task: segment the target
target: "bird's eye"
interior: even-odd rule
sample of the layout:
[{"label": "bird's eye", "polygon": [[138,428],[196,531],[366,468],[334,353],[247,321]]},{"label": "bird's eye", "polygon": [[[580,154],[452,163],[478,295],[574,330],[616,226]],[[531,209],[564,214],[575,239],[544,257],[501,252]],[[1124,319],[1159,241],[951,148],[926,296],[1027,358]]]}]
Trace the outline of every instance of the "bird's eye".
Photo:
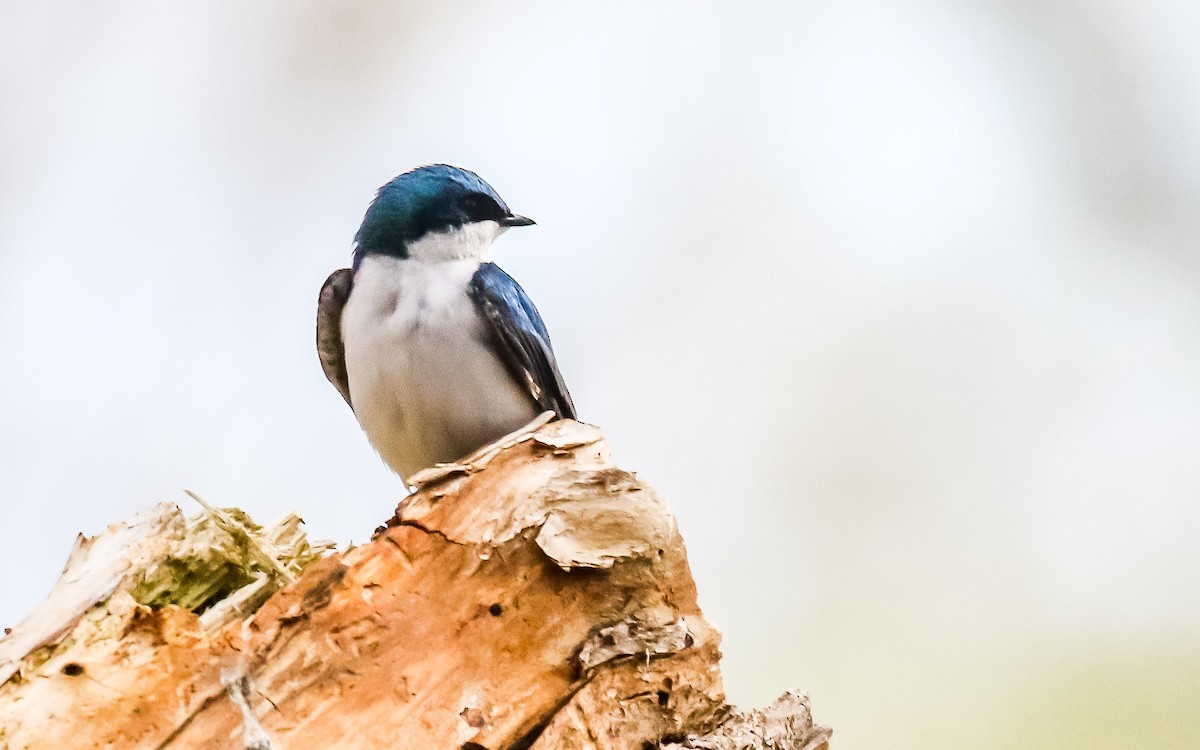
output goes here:
[{"label": "bird's eye", "polygon": [[476,221],[490,219],[496,219],[504,214],[494,199],[482,193],[469,193],[463,200],[463,204],[469,218]]}]

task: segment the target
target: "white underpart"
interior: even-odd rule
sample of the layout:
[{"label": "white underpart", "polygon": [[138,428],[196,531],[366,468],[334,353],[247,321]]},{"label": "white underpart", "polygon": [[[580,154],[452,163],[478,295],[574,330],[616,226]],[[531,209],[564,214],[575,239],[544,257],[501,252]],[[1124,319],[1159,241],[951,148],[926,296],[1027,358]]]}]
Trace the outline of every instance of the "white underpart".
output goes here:
[{"label": "white underpart", "polygon": [[506,228],[493,221],[484,221],[467,224],[458,229],[447,232],[431,232],[414,242],[408,244],[409,259],[432,262],[465,259],[474,259],[477,263],[491,261],[491,244]]},{"label": "white underpart", "polygon": [[527,423],[541,411],[528,392],[520,386],[488,344],[488,325],[479,315],[466,290],[480,263],[490,260],[491,243],[501,230],[495,222],[479,222],[448,233],[432,233],[411,244],[407,260],[368,254],[356,270],[352,292],[343,312],[341,325],[352,404],[361,426],[386,463],[405,478],[438,462],[451,462]]}]

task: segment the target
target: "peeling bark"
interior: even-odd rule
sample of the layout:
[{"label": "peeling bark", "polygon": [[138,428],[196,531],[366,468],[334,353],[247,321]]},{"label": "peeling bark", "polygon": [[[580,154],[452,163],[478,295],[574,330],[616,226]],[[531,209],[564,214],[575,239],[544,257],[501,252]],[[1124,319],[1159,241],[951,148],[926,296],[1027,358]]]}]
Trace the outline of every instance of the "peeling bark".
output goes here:
[{"label": "peeling bark", "polygon": [[[804,697],[790,694],[766,712],[735,715],[724,701],[719,670],[719,633],[702,616],[676,523],[652,489],[610,463],[607,445],[594,427],[569,422],[537,423],[458,464],[421,472],[421,489],[401,503],[393,519],[369,543],[343,554],[317,555],[302,537],[254,528],[231,549],[243,548],[236,586],[199,606],[162,603],[171,586],[149,586],[158,595],[145,602],[147,570],[160,570],[184,547],[197,547],[177,509],[164,507],[80,545],[51,598],[0,644],[0,747],[16,750],[87,748],[246,748],[284,750],[351,748],[476,748],[522,750],[609,748],[821,748],[829,731],[813,725]],[[253,524],[235,514],[210,508],[211,526],[234,539]],[[236,599],[242,611],[221,604]]]}]

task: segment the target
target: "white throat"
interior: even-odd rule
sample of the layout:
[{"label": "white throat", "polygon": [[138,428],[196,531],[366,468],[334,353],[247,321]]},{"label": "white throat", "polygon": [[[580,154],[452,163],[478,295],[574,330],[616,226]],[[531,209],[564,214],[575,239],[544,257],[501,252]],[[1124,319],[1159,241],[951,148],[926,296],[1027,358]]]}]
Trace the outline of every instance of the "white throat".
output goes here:
[{"label": "white throat", "polygon": [[488,220],[466,224],[461,227],[444,232],[429,232],[417,240],[408,244],[407,249],[409,258],[416,261],[431,262],[462,260],[474,260],[481,263],[490,261],[492,243],[504,229],[495,221]]}]

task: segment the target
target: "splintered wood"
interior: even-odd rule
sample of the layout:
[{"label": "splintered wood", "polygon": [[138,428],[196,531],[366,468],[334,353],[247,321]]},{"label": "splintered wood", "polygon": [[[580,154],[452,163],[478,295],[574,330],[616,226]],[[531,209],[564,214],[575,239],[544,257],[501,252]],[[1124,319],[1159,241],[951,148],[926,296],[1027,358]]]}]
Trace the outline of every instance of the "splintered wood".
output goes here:
[{"label": "splintered wood", "polygon": [[[248,616],[209,619],[174,604],[150,606],[135,599],[138,587],[122,578],[165,551],[147,540],[179,526],[158,516],[113,528],[117,541],[92,543],[106,567],[83,593],[78,583],[62,582],[42,608],[38,628],[17,627],[21,642],[0,641],[0,668],[9,667],[0,692],[0,748],[19,750],[87,748],[181,748],[558,750],[655,747],[819,749],[827,745],[828,730],[812,723],[804,696],[791,693],[768,711],[739,716],[724,703],[718,664],[719,633],[702,617],[676,523],[652,489],[610,463],[607,445],[594,427],[562,420],[539,426],[461,464],[432,473],[369,544],[312,562]],[[113,549],[119,543],[132,550],[123,570]]]}]

